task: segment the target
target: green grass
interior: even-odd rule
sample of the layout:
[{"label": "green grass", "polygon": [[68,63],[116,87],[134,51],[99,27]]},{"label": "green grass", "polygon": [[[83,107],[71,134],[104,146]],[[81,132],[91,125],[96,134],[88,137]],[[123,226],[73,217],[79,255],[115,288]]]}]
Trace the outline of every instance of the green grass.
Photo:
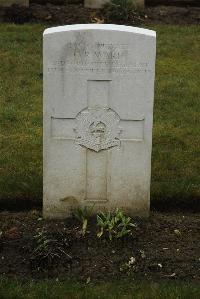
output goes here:
[{"label": "green grass", "polygon": [[44,282],[31,282],[23,284],[16,281],[0,280],[0,298],[3,299],[41,299],[82,299],[119,299],[159,299],[196,299],[200,298],[200,286],[187,283],[160,283],[134,282],[129,283],[125,282],[117,283],[82,284],[69,282],[43,281]]},{"label": "green grass", "polygon": [[[151,201],[172,199],[176,201],[183,200],[189,200],[200,197],[200,140],[199,135],[200,127],[199,76],[200,26],[176,26],[158,25],[153,27],[157,32],[157,60],[155,94],[152,167]],[[0,147],[0,200],[26,199],[42,202],[42,33],[45,27],[44,25],[10,25],[0,24],[0,31]]]},{"label": "green grass", "polygon": [[200,78],[199,65],[200,61],[199,57],[200,47],[200,27],[193,27],[164,26],[156,28],[158,33],[157,54],[157,66],[155,92],[155,102],[154,119],[153,142],[152,173],[152,198],[161,199],[173,198],[178,200],[182,198],[187,199],[200,197],[200,139],[199,135],[200,127],[200,91],[199,84]]}]

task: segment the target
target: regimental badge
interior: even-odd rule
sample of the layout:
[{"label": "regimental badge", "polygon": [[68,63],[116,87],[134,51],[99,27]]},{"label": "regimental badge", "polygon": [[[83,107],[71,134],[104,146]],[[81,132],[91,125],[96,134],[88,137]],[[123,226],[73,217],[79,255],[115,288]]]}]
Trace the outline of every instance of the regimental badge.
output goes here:
[{"label": "regimental badge", "polygon": [[108,149],[115,146],[120,146],[119,134],[121,130],[119,126],[120,118],[116,112],[111,109],[107,108],[87,108],[79,113],[76,118],[76,124],[77,124],[75,129],[76,133],[76,143],[89,149],[93,150],[97,152]]}]

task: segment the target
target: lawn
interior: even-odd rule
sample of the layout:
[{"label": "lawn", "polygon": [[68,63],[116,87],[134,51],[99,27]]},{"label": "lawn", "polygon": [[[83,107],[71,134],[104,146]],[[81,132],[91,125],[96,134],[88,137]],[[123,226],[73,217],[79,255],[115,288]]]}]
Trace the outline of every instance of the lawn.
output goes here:
[{"label": "lawn", "polygon": [[174,283],[170,282],[166,283],[135,282],[133,281],[128,284],[127,282],[122,283],[86,284],[81,284],[75,283],[50,281],[22,283],[16,281],[4,280],[0,280],[0,299],[39,299],[46,299],[44,298],[52,299],[114,299],[184,299],[196,299],[200,297],[200,287],[196,285],[184,283]]},{"label": "lawn", "polygon": [[[173,201],[177,203],[199,198],[200,194],[200,143],[199,132],[200,128],[199,121],[200,116],[199,93],[199,77],[200,30],[200,26],[177,26],[157,25],[152,28],[157,31],[157,56],[154,119],[152,166],[151,199],[153,203],[165,200],[165,202]],[[42,33],[46,26],[35,24],[24,25],[0,24],[0,158],[0,195],[1,207],[3,202],[12,203],[17,200],[42,204]]]}]

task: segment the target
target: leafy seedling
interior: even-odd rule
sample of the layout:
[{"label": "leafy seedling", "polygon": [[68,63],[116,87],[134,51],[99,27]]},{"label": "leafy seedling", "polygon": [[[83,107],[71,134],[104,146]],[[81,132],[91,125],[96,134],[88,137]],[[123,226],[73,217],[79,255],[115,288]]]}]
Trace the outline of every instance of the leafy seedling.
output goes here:
[{"label": "leafy seedling", "polygon": [[73,214],[76,219],[82,224],[82,235],[84,236],[86,234],[88,223],[89,218],[91,218],[93,209],[94,207],[94,205],[90,207],[79,207],[73,210]]},{"label": "leafy seedling", "polygon": [[99,238],[104,234],[108,234],[109,240],[112,240],[114,236],[114,238],[121,238],[125,236],[126,235],[131,234],[131,228],[135,228],[136,224],[131,223],[131,218],[125,215],[123,211],[117,208],[115,212],[113,214],[110,212],[105,213],[101,212],[97,217],[97,224],[100,228],[100,231],[96,234]]}]

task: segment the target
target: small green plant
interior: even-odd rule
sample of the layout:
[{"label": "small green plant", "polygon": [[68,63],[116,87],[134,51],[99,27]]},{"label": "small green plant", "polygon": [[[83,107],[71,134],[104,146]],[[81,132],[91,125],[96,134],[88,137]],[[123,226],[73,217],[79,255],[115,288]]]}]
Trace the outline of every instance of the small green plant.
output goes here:
[{"label": "small green plant", "polygon": [[106,22],[108,23],[136,25],[140,23],[141,23],[141,19],[139,11],[136,8],[136,6],[133,0],[111,0],[111,1],[105,4],[102,11]]},{"label": "small green plant", "polygon": [[73,214],[76,219],[81,223],[82,223],[82,235],[84,236],[86,233],[87,228],[88,224],[88,221],[92,214],[92,212],[94,205],[90,207],[79,207],[73,210]]},{"label": "small green plant", "polygon": [[136,225],[132,223],[131,222],[131,218],[125,215],[122,210],[118,209],[116,209],[116,210],[113,214],[110,212],[105,213],[101,212],[97,217],[97,224],[100,228],[100,232],[96,233],[99,238],[104,234],[108,234],[109,239],[112,240],[114,236],[114,238],[121,238],[131,233],[131,228],[136,227]]},{"label": "small green plant", "polygon": [[42,265],[43,267],[45,266],[49,267],[53,265],[54,264],[64,256],[70,259],[71,259],[71,257],[66,251],[66,250],[69,246],[69,244],[66,238],[61,232],[57,232],[49,233],[47,229],[43,228],[38,228],[37,231],[36,235],[34,237],[33,248],[34,246],[33,252],[31,258],[33,264],[37,266],[37,267]]}]

